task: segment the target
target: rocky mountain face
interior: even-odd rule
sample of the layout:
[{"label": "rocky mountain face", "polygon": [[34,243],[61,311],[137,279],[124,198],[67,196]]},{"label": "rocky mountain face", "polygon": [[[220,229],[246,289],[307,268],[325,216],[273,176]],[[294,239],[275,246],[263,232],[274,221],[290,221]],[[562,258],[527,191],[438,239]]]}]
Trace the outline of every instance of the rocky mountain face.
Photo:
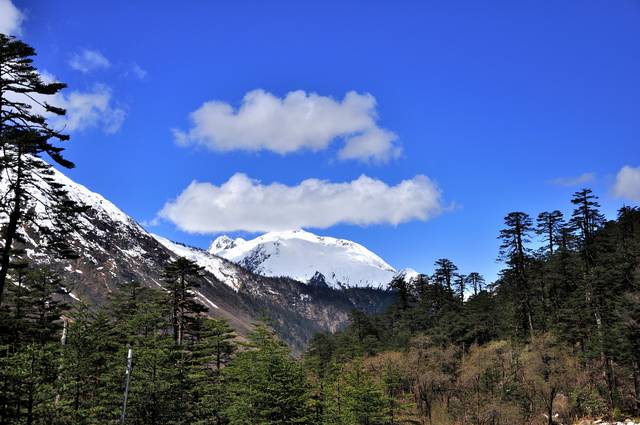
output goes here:
[{"label": "rocky mountain face", "polygon": [[324,285],[310,285],[285,277],[266,277],[207,251],[179,244],[150,233],[105,198],[72,181],[63,174],[56,171],[53,179],[64,186],[73,200],[91,208],[80,216],[81,228],[72,235],[71,242],[80,258],[73,260],[58,260],[51,257],[41,246],[41,236],[33,228],[24,228],[26,254],[32,262],[51,266],[61,273],[69,289],[69,298],[75,302],[102,303],[121,283],[134,280],[151,287],[162,287],[162,270],[173,257],[184,256],[196,261],[204,270],[200,289],[196,295],[214,317],[225,318],[241,334],[246,334],[255,322],[266,317],[279,334],[296,350],[300,350],[313,334],[320,331],[334,331],[347,323],[349,312],[355,308],[370,311],[381,311],[392,302],[393,294],[387,291],[362,288],[336,290]]},{"label": "rocky mountain face", "polygon": [[257,274],[274,277],[285,276],[303,282],[340,289],[358,287],[385,288],[398,272],[381,258],[363,246],[351,241],[316,235],[307,231],[298,229],[289,231],[270,232],[251,240],[232,239],[227,236],[222,236],[213,241],[209,249],[210,253],[227,259]]}]

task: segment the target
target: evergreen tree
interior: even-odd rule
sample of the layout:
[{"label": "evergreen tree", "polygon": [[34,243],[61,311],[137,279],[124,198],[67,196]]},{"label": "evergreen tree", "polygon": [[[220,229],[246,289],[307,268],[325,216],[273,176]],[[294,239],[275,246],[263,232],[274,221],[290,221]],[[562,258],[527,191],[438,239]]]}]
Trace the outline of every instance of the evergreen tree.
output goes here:
[{"label": "evergreen tree", "polygon": [[114,402],[122,403],[122,383],[128,346],[132,347],[134,362],[131,376],[127,412],[127,423],[150,425],[171,423],[173,417],[182,411],[183,406],[179,406],[176,413],[174,405],[178,400],[185,400],[179,392],[184,390],[184,375],[188,375],[188,365],[184,364],[181,351],[177,350],[172,335],[170,295],[162,290],[143,287],[137,282],[124,283],[111,297],[110,304],[105,308],[114,322],[114,336],[118,348],[113,353],[116,372],[112,386],[119,389],[115,392],[118,398]]},{"label": "evergreen tree", "polygon": [[62,322],[61,318],[62,312],[67,308],[66,304],[61,301],[60,296],[65,292],[63,284],[58,274],[45,268],[40,268],[31,270],[26,275],[25,282],[27,289],[27,296],[22,299],[25,318],[30,323],[29,335],[26,339],[43,344],[49,342],[56,342],[60,340],[60,333],[62,329]]},{"label": "evergreen tree", "polygon": [[525,245],[530,242],[530,235],[532,231],[532,221],[528,214],[521,212],[513,212],[504,217],[506,228],[500,231],[499,239],[501,240],[500,251],[500,259],[505,262],[510,268],[503,274],[503,278],[513,283],[513,296],[521,300],[519,308],[520,314],[528,329],[531,335],[534,331],[533,315],[531,303],[531,288],[527,276],[526,270],[530,259],[529,255],[530,249]]},{"label": "evergreen tree", "polygon": [[165,287],[169,292],[170,296],[170,303],[172,308],[171,319],[174,341],[176,345],[182,345],[185,335],[192,335],[194,324],[198,315],[206,311],[206,307],[196,301],[196,297],[195,292],[199,286],[199,279],[201,275],[202,268],[194,262],[183,257],[170,262],[165,269],[164,275]]},{"label": "evergreen tree", "polygon": [[374,323],[373,319],[365,313],[359,310],[353,310],[348,317],[351,324],[351,334],[356,344],[357,347],[356,354],[373,354],[378,350],[380,340],[378,330]]},{"label": "evergreen tree", "polygon": [[439,259],[435,262],[434,281],[438,284],[445,287],[450,291],[452,291],[452,284],[456,273],[458,268],[451,260],[444,258]]},{"label": "evergreen tree", "polygon": [[224,410],[228,402],[228,393],[222,371],[231,361],[237,349],[237,344],[233,341],[236,337],[231,327],[224,320],[202,319],[197,334],[197,340],[193,348],[193,369],[192,373],[194,398],[196,402],[195,415],[197,419],[194,423],[200,425],[211,424],[220,425],[226,422]]},{"label": "evergreen tree", "polygon": [[26,343],[18,350],[8,355],[0,356],[0,376],[2,380],[0,391],[0,424],[45,424],[52,423],[57,414],[55,404],[57,385],[57,361],[59,357],[59,346],[54,343]]},{"label": "evergreen tree", "polygon": [[[0,158],[0,179],[4,178],[2,212],[7,215],[8,219],[2,230],[3,247],[0,253],[0,305],[2,305],[5,285],[13,254],[14,242],[21,241],[20,226],[28,222],[39,227],[47,239],[41,242],[49,244],[65,256],[72,255],[69,247],[65,242],[64,234],[69,231],[73,216],[82,209],[69,200],[61,186],[51,179],[50,166],[39,159],[44,153],[61,167],[72,168],[73,164],[62,157],[63,148],[53,145],[54,140],[65,141],[70,137],[50,128],[44,115],[65,115],[64,109],[48,104],[43,98],[57,93],[66,86],[61,83],[48,83],[43,80],[33,65],[34,49],[15,38],[0,34],[0,147],[2,151]],[[42,200],[35,196],[36,191],[46,191],[50,202],[44,212],[32,207]],[[41,226],[38,220],[43,213],[52,222],[52,226]],[[5,175],[11,176],[6,180]]]},{"label": "evergreen tree", "polygon": [[541,237],[546,246],[546,251],[548,255],[554,255],[554,247],[560,246],[561,236],[561,231],[564,225],[563,215],[561,211],[557,210],[549,212],[543,212],[538,215],[535,232]]},{"label": "evergreen tree", "polygon": [[0,311],[0,317],[4,326],[0,335],[0,342],[17,347],[28,342],[38,342],[42,343],[60,340],[61,321],[60,317],[66,306],[59,297],[64,291],[64,286],[57,274],[45,268],[21,268],[11,273],[15,284],[7,288],[7,301]]},{"label": "evergreen tree", "polygon": [[484,344],[494,339],[497,339],[499,335],[498,329],[499,315],[496,309],[496,299],[489,292],[482,290],[468,299],[465,305],[465,310],[466,332],[462,339],[466,347],[470,347],[473,344]]},{"label": "evergreen tree", "polygon": [[318,333],[310,339],[304,359],[304,365],[309,375],[308,379],[310,386],[309,392],[310,404],[310,408],[312,416],[312,423],[321,423],[324,419],[329,401],[328,382],[334,366],[333,359],[335,352],[335,343],[331,335],[323,333]]},{"label": "evergreen tree", "polygon": [[466,277],[466,284],[471,286],[473,289],[473,294],[476,295],[484,289],[485,281],[484,277],[480,273],[476,272],[470,272]]},{"label": "evergreen tree", "polygon": [[12,423],[24,423],[29,424],[44,423],[45,419],[51,420],[54,415],[54,401],[56,396],[58,363],[60,356],[61,320],[60,315],[64,306],[56,296],[62,291],[60,280],[56,274],[46,269],[21,269],[14,271],[16,284],[9,288],[7,302],[3,310],[2,321],[7,325],[0,335],[0,347],[4,348],[0,354],[0,376],[4,382],[0,394],[0,418],[0,422],[11,419]]},{"label": "evergreen tree", "polygon": [[118,342],[116,329],[104,310],[93,311],[82,306],[73,316],[69,326],[60,370],[63,392],[60,403],[60,407],[73,424],[98,424],[111,422],[119,417],[122,375],[122,357],[123,347]]},{"label": "evergreen tree", "polygon": [[356,361],[345,367],[338,379],[340,384],[334,384],[335,391],[340,391],[342,394],[341,399],[342,406],[330,406],[329,411],[328,424],[377,425],[385,424],[387,416],[385,413],[386,408],[384,391],[381,385],[375,382],[372,377],[363,370],[363,366],[361,361]]},{"label": "evergreen tree", "polygon": [[285,346],[268,330],[259,325],[249,338],[251,349],[240,353],[224,371],[230,390],[230,398],[227,413],[231,425],[277,425],[305,424],[309,423],[309,412],[307,402],[307,394],[308,388],[303,371],[298,363],[291,358]]},{"label": "evergreen tree", "polygon": [[460,302],[464,302],[465,289],[466,289],[467,276],[463,274],[456,274],[455,276],[455,280],[456,292]]},{"label": "evergreen tree", "polygon": [[[183,364],[178,364],[179,358],[176,357],[176,347],[171,335],[154,334],[140,341],[138,345],[134,347],[134,364],[130,387],[129,401],[127,411],[127,419],[130,423],[145,425],[170,424],[177,413],[182,412],[183,406],[175,406],[176,402],[184,396],[176,393],[183,387],[182,385],[178,385],[176,367],[183,368]],[[119,364],[124,365],[124,356]],[[173,407],[178,407],[178,412],[173,411]],[[123,371],[122,365],[119,370]]]},{"label": "evergreen tree", "polygon": [[398,295],[399,302],[399,306],[401,310],[406,310],[409,304],[410,292],[410,286],[403,276],[397,275],[399,276],[395,276],[389,284],[390,289],[397,291]]},{"label": "evergreen tree", "polygon": [[597,230],[601,228],[604,223],[604,216],[599,212],[600,205],[597,201],[598,197],[594,195],[591,189],[583,189],[574,194],[571,203],[575,205],[570,222],[572,226],[578,233],[579,248],[582,252],[585,263],[585,267],[588,274],[594,259],[593,244]]}]

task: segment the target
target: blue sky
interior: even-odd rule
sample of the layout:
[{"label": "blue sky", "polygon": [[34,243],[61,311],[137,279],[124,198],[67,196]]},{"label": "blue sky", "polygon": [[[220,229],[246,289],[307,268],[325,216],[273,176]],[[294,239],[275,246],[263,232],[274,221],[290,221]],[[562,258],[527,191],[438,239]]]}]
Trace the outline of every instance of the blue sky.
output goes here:
[{"label": "blue sky", "polygon": [[[634,0],[541,2],[537,1],[399,1],[269,1],[113,1],[105,2],[12,0],[24,19],[15,31],[38,50],[37,66],[69,85],[65,100],[83,118],[69,124],[72,139],[66,153],[78,166],[67,175],[105,196],[139,221],[150,223],[169,201],[176,199],[194,180],[203,183],[203,197],[221,192],[220,186],[237,173],[248,175],[258,191],[277,183],[295,188],[304,180],[316,177],[327,184],[352,182],[364,174],[389,188],[422,175],[429,177],[426,189],[438,187],[443,197],[427,200],[427,217],[440,207],[440,214],[427,220],[415,219],[426,211],[404,203],[403,198],[383,197],[377,219],[352,212],[348,221],[379,224],[338,224],[322,229],[307,226],[309,231],[359,241],[398,268],[408,266],[429,273],[436,258],[449,257],[464,271],[480,271],[493,279],[497,270],[497,235],[505,214],[516,209],[534,214],[547,209],[570,210],[569,196],[583,185],[593,188],[610,218],[623,203],[637,204],[640,194],[640,124],[640,2]],[[402,150],[387,151],[380,157],[341,159],[352,130],[329,129],[314,150],[297,146],[294,136],[290,153],[275,152],[268,135],[246,134],[245,120],[222,135],[216,126],[208,136],[180,145],[172,129],[188,132],[196,125],[188,117],[210,100],[228,104],[235,115],[246,94],[258,89],[278,100],[298,89],[340,106],[348,92],[373,96],[376,105],[364,109],[371,122],[353,128],[365,135],[394,134],[379,142]],[[162,219],[149,230],[177,240],[205,248],[216,234],[195,234],[180,230],[175,219]],[[348,115],[339,107],[316,126],[331,126]],[[243,138],[258,151],[220,146]],[[215,214],[199,218],[209,229],[216,228]],[[289,135],[310,129],[293,121]],[[297,220],[319,224],[303,209]],[[400,218],[384,218],[395,213],[389,202],[397,202]],[[243,221],[236,217],[226,217],[230,226]],[[624,165],[629,167],[622,182],[618,174]],[[282,137],[282,126],[276,126],[274,138]],[[279,190],[268,195],[277,204]],[[331,215],[320,209],[319,216]]]}]

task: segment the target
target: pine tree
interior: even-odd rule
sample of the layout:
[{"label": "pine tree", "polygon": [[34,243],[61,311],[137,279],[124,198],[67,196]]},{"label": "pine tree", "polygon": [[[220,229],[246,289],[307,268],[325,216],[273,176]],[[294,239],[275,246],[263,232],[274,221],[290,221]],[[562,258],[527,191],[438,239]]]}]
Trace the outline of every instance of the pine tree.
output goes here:
[{"label": "pine tree", "polygon": [[451,260],[444,258],[439,259],[435,262],[434,281],[438,284],[445,287],[450,291],[452,291],[452,284],[456,273],[458,268]]},{"label": "pine tree", "polygon": [[62,313],[67,307],[65,303],[61,301],[60,296],[65,293],[64,286],[58,274],[45,268],[41,268],[31,270],[26,274],[25,283],[28,289],[28,296],[22,299],[26,310],[25,317],[31,324],[30,335],[27,340],[35,341],[43,344],[49,342],[56,342],[60,340],[60,333],[62,329]]},{"label": "pine tree", "polygon": [[372,425],[385,423],[387,418],[386,411],[388,407],[385,401],[385,395],[382,386],[366,373],[361,360],[356,360],[344,366],[334,378],[332,385],[333,396],[327,410],[326,419],[327,424],[345,424]]},{"label": "pine tree", "polygon": [[51,201],[43,213],[53,222],[52,226],[39,226],[48,239],[41,242],[49,244],[65,256],[71,255],[71,250],[65,242],[64,234],[69,231],[73,216],[82,209],[69,200],[61,186],[52,181],[50,175],[50,166],[39,159],[42,155],[46,155],[61,167],[70,168],[74,165],[62,156],[63,148],[54,145],[52,140],[67,141],[69,137],[51,128],[43,114],[64,115],[66,111],[41,100],[57,93],[66,86],[61,83],[45,83],[33,65],[34,49],[15,38],[0,34],[0,147],[2,151],[0,158],[0,180],[6,175],[10,176],[2,186],[5,193],[0,194],[4,199],[2,211],[8,218],[2,232],[3,246],[0,256],[0,305],[2,305],[5,285],[13,254],[14,242],[21,241],[20,226],[30,221],[33,225],[39,225],[37,214],[32,206],[42,201],[33,196],[37,190],[49,191],[47,198]]},{"label": "pine tree", "polygon": [[483,290],[470,297],[465,304],[465,319],[467,323],[466,333],[462,338],[467,348],[474,344],[484,344],[498,337],[498,326],[499,316],[496,310],[496,299],[488,292]]},{"label": "pine tree", "polygon": [[571,201],[575,206],[570,223],[577,234],[577,246],[583,261],[583,271],[582,288],[585,302],[584,306],[590,313],[593,319],[591,326],[595,328],[596,340],[595,344],[597,352],[600,358],[609,389],[608,398],[609,406],[613,407],[614,400],[613,387],[613,378],[611,360],[607,353],[605,339],[606,328],[610,325],[603,316],[603,307],[602,303],[604,294],[599,291],[598,280],[594,271],[596,264],[596,254],[597,250],[595,245],[597,232],[604,226],[604,218],[599,209],[598,197],[589,189],[584,189],[575,193]]},{"label": "pine tree", "polygon": [[333,357],[335,353],[336,345],[331,335],[324,333],[318,333],[312,337],[308,344],[304,359],[304,367],[308,371],[310,388],[309,394],[310,402],[310,407],[313,423],[322,423],[327,407],[329,394],[328,393],[328,379],[332,371],[333,363]]},{"label": "pine tree", "polygon": [[530,235],[532,231],[532,221],[528,214],[521,212],[513,212],[504,217],[506,228],[500,231],[499,238],[501,240],[500,251],[500,259],[505,262],[510,268],[504,275],[504,277],[514,282],[514,292],[513,296],[521,300],[519,304],[520,310],[530,334],[534,332],[533,316],[531,302],[531,288],[528,280],[526,271],[529,260],[529,250],[526,245],[530,240]]},{"label": "pine tree", "polygon": [[0,376],[2,380],[0,391],[0,424],[46,424],[51,423],[56,414],[55,402],[57,390],[57,361],[59,357],[59,345],[54,343],[26,343],[9,355],[0,356]]},{"label": "pine tree", "polygon": [[589,272],[594,260],[593,244],[597,230],[603,226],[604,222],[604,216],[599,212],[600,205],[597,201],[598,197],[594,195],[591,189],[582,189],[581,191],[574,193],[571,203],[575,205],[570,222],[573,228],[578,232],[579,248],[581,250],[585,264],[586,272]]},{"label": "pine tree", "polygon": [[465,293],[467,278],[467,276],[463,274],[456,274],[455,277],[455,283],[457,295],[460,301],[460,302],[464,302]]},{"label": "pine tree", "polygon": [[249,337],[250,349],[239,354],[229,366],[223,371],[229,385],[230,393],[230,400],[226,411],[231,425],[286,425],[310,423],[307,402],[308,385],[302,369],[298,363],[291,358],[285,346],[269,330],[259,325]]},{"label": "pine tree", "polygon": [[206,307],[196,301],[196,297],[195,292],[199,286],[199,279],[201,275],[202,268],[192,261],[182,257],[173,261],[166,266],[164,274],[165,288],[169,291],[172,310],[171,320],[173,332],[174,341],[176,345],[182,345],[185,335],[192,334],[194,322],[198,314],[207,311]]},{"label": "pine tree", "polygon": [[466,277],[466,281],[467,285],[470,285],[473,289],[473,294],[476,295],[484,289],[485,281],[484,277],[480,273],[476,272],[470,272]]},{"label": "pine tree", "polygon": [[357,354],[373,354],[378,350],[380,341],[378,330],[375,325],[372,318],[362,311],[358,310],[353,310],[349,315],[349,321],[351,324],[352,335],[357,349]]},{"label": "pine tree", "polygon": [[[28,131],[36,131],[38,134],[63,141],[69,140],[68,136],[54,130],[47,123],[44,113],[61,116],[65,114],[65,110],[47,103],[44,96],[51,96],[66,88],[66,84],[57,82],[45,82],[33,65],[33,58],[36,54],[35,50],[24,42],[0,33],[0,99],[1,103],[0,122],[0,127],[4,132],[8,127],[13,127]],[[51,153],[55,159],[63,160],[58,155],[61,149],[51,147]],[[3,143],[7,141],[2,139]]]},{"label": "pine tree", "polygon": [[546,245],[547,254],[551,256],[554,254],[554,247],[561,245],[561,231],[564,225],[563,215],[561,211],[557,210],[549,212],[543,212],[538,215],[535,231],[537,235],[541,236]]},{"label": "pine tree", "polygon": [[117,330],[104,310],[93,311],[82,306],[71,318],[62,360],[60,374],[64,391],[61,398],[60,407],[73,424],[93,424],[108,423],[119,417],[122,375],[122,354],[124,350],[117,337]]},{"label": "pine tree", "polygon": [[57,275],[46,269],[21,269],[13,271],[16,285],[12,285],[9,289],[2,320],[7,326],[0,335],[4,350],[0,355],[0,376],[4,382],[0,395],[0,405],[6,408],[0,410],[0,421],[11,418],[17,423],[35,424],[54,415],[54,403],[57,385],[57,367],[60,356],[61,321],[60,317],[64,304],[55,296],[62,292],[61,283]]},{"label": "pine tree", "polygon": [[405,310],[408,308],[410,295],[410,286],[403,276],[397,275],[399,276],[395,276],[389,284],[389,287],[398,292],[399,306],[401,310]]},{"label": "pine tree", "polygon": [[[560,283],[551,266],[555,259],[553,257],[560,250],[567,250],[566,230],[567,226],[564,220],[563,215],[558,209],[550,212],[543,212],[538,215],[535,231],[543,244],[536,256],[531,268],[537,276],[539,283],[542,310],[541,312],[542,323],[550,326],[558,322],[559,311],[562,301],[559,297],[562,290],[558,287]],[[544,314],[549,311],[553,314]]]},{"label": "pine tree", "polygon": [[204,319],[199,322],[197,334],[197,339],[193,347],[193,369],[191,373],[194,384],[193,389],[196,408],[194,413],[197,419],[194,423],[200,425],[210,424],[219,425],[225,423],[226,419],[224,409],[228,402],[226,383],[223,378],[222,371],[231,361],[237,349],[237,345],[234,341],[236,336],[226,320]]}]

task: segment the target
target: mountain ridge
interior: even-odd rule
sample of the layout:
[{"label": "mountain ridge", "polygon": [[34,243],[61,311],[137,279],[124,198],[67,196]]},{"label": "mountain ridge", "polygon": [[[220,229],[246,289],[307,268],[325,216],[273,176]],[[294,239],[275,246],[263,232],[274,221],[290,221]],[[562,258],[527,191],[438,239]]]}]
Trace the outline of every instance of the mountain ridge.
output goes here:
[{"label": "mountain ridge", "polygon": [[[54,168],[52,181],[63,186],[69,197],[80,204],[87,205],[89,209],[78,216],[79,229],[69,236],[69,243],[79,256],[72,260],[56,259],[46,249],[42,235],[35,226],[24,225],[21,229],[24,251],[31,264],[50,267],[61,275],[68,290],[67,296],[70,303],[100,304],[106,302],[120,284],[135,280],[148,287],[163,288],[163,269],[170,261],[180,256],[188,257],[204,267],[197,296],[200,302],[208,308],[211,316],[226,319],[240,335],[246,335],[258,321],[267,316],[270,324],[295,351],[300,351],[312,335],[318,332],[334,332],[347,324],[350,312],[355,309],[371,312],[382,311],[394,296],[387,291],[363,290],[336,291],[330,288],[315,287],[287,278],[266,277],[253,273],[238,265],[200,249],[187,246],[150,233],[133,219],[101,195],[76,182]],[[46,191],[32,188],[39,201],[30,207],[39,209],[46,225]],[[0,186],[6,184],[6,180],[0,180]],[[0,215],[0,222],[7,218]]]},{"label": "mountain ridge", "polygon": [[379,256],[360,244],[349,240],[317,235],[302,229],[269,232],[248,241],[242,238],[232,239],[226,235],[216,238],[209,247],[209,252],[239,264],[255,273],[270,277],[285,276],[307,283],[323,281],[328,286],[337,289],[352,287],[364,287],[385,288],[398,272]]}]

